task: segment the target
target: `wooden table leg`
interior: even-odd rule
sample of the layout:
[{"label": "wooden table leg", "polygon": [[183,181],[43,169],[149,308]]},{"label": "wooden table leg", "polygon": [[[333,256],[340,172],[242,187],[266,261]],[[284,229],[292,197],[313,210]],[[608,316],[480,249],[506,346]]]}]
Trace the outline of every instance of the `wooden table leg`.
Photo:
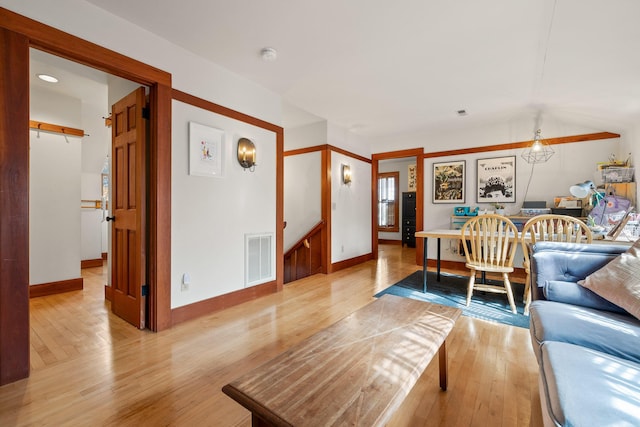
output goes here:
[{"label": "wooden table leg", "polygon": [[447,360],[446,345],[446,341],[444,341],[439,349],[439,370],[440,386],[443,391],[447,391]]},{"label": "wooden table leg", "polygon": [[266,421],[253,412],[252,414],[252,427],[273,427],[274,425]]}]

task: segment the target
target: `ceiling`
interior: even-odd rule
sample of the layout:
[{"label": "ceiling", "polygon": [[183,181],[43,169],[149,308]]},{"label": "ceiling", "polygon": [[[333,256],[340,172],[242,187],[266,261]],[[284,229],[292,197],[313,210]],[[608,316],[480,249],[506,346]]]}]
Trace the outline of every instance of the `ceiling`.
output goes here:
[{"label": "ceiling", "polygon": [[[619,130],[640,119],[640,2],[636,0],[455,0],[405,0],[398,2],[375,0],[261,0],[181,0],[86,0],[283,96],[285,127],[322,118],[362,136],[375,137],[488,123],[521,116],[542,117],[553,115],[599,125],[610,131]],[[278,50],[277,61],[262,61],[259,50],[268,46]],[[468,115],[460,117],[456,111],[465,109]]]},{"label": "ceiling", "polygon": [[[95,98],[94,94],[99,91],[106,91],[108,83],[108,76],[104,72],[34,49],[30,49],[30,86],[62,94],[86,101]],[[56,77],[59,81],[53,84],[41,80],[36,76],[39,74],[46,74]],[[105,115],[108,115],[108,110],[105,104]]]}]

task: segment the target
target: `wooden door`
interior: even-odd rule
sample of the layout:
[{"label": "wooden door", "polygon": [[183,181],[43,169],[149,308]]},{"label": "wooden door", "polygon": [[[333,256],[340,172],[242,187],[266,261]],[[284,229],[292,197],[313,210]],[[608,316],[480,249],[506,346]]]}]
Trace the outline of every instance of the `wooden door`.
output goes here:
[{"label": "wooden door", "polygon": [[146,105],[145,96],[145,89],[141,87],[116,103],[112,108],[112,213],[111,219],[112,243],[112,312],[140,329],[145,328],[146,302],[143,292],[146,278],[146,242],[145,207],[146,173],[145,169],[146,125],[143,112]]}]

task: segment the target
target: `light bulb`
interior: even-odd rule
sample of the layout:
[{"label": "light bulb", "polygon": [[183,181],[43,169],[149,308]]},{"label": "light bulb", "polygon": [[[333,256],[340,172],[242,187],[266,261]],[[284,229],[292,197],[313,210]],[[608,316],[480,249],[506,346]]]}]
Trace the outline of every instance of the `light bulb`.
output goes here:
[{"label": "light bulb", "polygon": [[542,147],[542,145],[540,141],[539,140],[535,140],[534,143],[531,148],[532,148],[532,151],[536,152],[541,151]]}]

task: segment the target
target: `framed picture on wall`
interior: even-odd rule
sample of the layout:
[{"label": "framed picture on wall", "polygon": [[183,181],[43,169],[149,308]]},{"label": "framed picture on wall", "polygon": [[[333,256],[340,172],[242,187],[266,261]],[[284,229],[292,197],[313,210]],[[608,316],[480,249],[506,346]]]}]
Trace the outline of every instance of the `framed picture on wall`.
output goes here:
[{"label": "framed picture on wall", "polygon": [[223,130],[210,127],[193,122],[189,122],[189,174],[193,175],[213,177],[224,177],[223,147],[225,134]]},{"label": "framed picture on wall", "polygon": [[433,163],[433,189],[432,193],[433,197],[432,201],[434,204],[441,203],[465,203],[465,167],[466,163],[464,160],[451,162]]},{"label": "framed picture on wall", "polygon": [[498,202],[507,203],[513,203],[517,200],[515,198],[516,162],[516,156],[501,157],[477,159],[477,203],[494,203]]},{"label": "framed picture on wall", "polygon": [[408,166],[408,192],[417,191],[417,169],[415,164],[413,164]]}]

